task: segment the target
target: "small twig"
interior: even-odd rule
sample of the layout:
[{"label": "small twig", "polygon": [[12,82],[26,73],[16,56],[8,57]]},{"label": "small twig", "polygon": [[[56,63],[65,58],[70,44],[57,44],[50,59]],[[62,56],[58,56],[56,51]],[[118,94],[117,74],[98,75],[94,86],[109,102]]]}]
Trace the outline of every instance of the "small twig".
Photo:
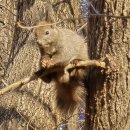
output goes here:
[{"label": "small twig", "polygon": [[18,114],[22,117],[27,124],[28,125],[34,130],[36,129],[30,124],[28,124],[28,122],[24,116],[17,110],[16,110]]},{"label": "small twig", "polygon": [[0,95],[2,95],[8,92],[16,89],[24,85],[33,80],[35,79],[31,76],[31,77],[26,78],[19,81],[10,85],[8,85],[4,88],[0,90]]},{"label": "small twig", "polygon": [[83,28],[87,26],[88,23],[86,23],[82,25],[77,31],[78,32],[80,32]]},{"label": "small twig", "polygon": [[[107,17],[120,19],[125,18],[130,18],[130,16],[119,16],[111,15],[103,14],[97,13],[99,14],[89,14],[88,17],[98,16],[99,17]],[[83,18],[85,18],[84,16]],[[86,15],[86,17],[87,17],[87,16]]]},{"label": "small twig", "polygon": [[50,23],[46,24],[44,24],[32,26],[25,26],[20,24],[20,22],[17,22],[17,26],[23,29],[28,29],[29,30],[34,28],[47,26],[59,24],[59,23],[63,22],[63,20],[61,21],[53,23],[48,24]]},{"label": "small twig", "polygon": [[[36,80],[39,76],[39,78],[42,77],[43,77],[53,72],[56,72],[63,71],[63,68],[59,67],[61,68],[57,67],[58,68],[54,67],[56,68],[50,68],[46,70],[43,69],[42,71],[42,69],[36,72],[36,73],[29,77],[23,79],[17,82],[10,85],[8,85],[4,88],[0,90],[0,95],[2,95],[8,92],[16,89],[19,88],[24,85],[30,82],[31,81]],[[66,72],[71,69],[78,68],[85,68],[91,66],[95,66],[103,68],[105,68],[105,64],[104,62],[100,62],[95,60],[88,60],[86,61],[80,61],[76,64],[77,65],[69,64],[64,68],[65,72]],[[40,72],[40,74],[38,75],[35,74],[38,72]]]},{"label": "small twig", "polygon": [[99,13],[92,4],[90,1],[89,3],[93,10],[96,14],[100,14]]},{"label": "small twig", "polygon": [[[37,114],[37,110],[32,117],[30,119],[27,124],[27,130],[29,130],[28,126],[31,126],[31,122],[36,115]],[[34,130],[35,130],[35,129],[34,128]]]}]

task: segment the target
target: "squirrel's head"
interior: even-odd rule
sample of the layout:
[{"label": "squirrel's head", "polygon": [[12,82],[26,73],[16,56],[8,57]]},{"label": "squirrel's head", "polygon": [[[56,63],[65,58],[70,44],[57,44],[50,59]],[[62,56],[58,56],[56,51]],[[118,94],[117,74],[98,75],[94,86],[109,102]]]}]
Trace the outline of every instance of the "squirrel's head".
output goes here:
[{"label": "squirrel's head", "polygon": [[53,25],[49,24],[51,23],[43,22],[41,22],[37,25],[39,26],[35,28],[35,33],[38,44],[44,48],[49,47],[53,44],[57,43],[58,41],[58,32],[57,28]]}]

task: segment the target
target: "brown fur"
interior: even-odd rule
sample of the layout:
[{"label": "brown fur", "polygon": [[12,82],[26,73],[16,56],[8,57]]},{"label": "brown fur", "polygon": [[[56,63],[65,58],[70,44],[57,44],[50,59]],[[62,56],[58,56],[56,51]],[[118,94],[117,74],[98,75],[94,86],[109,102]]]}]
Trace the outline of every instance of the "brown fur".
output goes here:
[{"label": "brown fur", "polygon": [[63,83],[56,81],[57,98],[56,96],[58,109],[59,107],[61,111],[65,113],[72,113],[76,107],[77,107],[81,104],[79,103],[85,103],[84,100],[85,102],[85,97],[86,93],[83,83],[80,81],[75,79],[71,79],[70,82],[66,83]]}]

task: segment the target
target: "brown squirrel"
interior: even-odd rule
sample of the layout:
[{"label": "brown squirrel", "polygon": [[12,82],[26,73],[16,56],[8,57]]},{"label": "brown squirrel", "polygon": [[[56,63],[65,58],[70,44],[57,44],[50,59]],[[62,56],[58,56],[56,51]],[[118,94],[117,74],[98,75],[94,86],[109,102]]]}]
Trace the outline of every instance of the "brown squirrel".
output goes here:
[{"label": "brown squirrel", "polygon": [[[56,85],[56,98],[58,109],[59,107],[62,112],[73,112],[77,105],[84,102],[86,92],[82,81],[84,78],[86,74],[86,70],[84,69],[74,69],[69,71],[68,74],[64,72],[64,67],[69,64],[75,64],[80,60],[88,60],[89,58],[88,54],[87,45],[82,37],[80,36],[75,32],[69,29],[59,28],[53,25],[51,25],[46,22],[41,22],[37,25],[48,25],[46,26],[40,26],[35,29],[36,38],[39,45],[41,51],[41,55],[40,66],[46,69],[52,67],[59,67],[63,68],[63,71],[48,75],[47,79],[48,78],[49,78],[53,79]],[[43,80],[46,81],[48,80]]]}]

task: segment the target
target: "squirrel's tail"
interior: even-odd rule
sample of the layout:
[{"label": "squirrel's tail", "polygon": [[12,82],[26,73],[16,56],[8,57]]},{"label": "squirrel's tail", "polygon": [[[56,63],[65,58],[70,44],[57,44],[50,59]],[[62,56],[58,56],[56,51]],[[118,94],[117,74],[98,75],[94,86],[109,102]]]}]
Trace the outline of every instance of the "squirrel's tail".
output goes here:
[{"label": "squirrel's tail", "polygon": [[75,108],[81,104],[79,103],[85,103],[85,97],[86,93],[83,83],[79,81],[75,81],[71,80],[70,82],[66,84],[64,83],[58,83],[57,81],[56,86],[56,100],[58,108],[62,111],[61,112],[67,113],[71,113],[74,112]]}]

